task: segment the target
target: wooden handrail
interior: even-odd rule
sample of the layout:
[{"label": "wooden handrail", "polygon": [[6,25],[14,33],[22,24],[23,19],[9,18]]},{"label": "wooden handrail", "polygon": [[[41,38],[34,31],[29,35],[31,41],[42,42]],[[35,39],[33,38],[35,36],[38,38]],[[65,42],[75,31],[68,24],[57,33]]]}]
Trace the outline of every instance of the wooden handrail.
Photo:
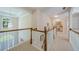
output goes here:
[{"label": "wooden handrail", "polygon": [[30,30],[30,44],[32,44],[32,27]]},{"label": "wooden handrail", "polygon": [[44,31],[35,29],[31,29],[34,31],[40,32],[44,33]]},{"label": "wooden handrail", "polygon": [[0,33],[4,32],[8,32],[17,31],[24,30],[28,30],[32,28],[24,28],[22,29],[15,29],[7,30],[9,29],[1,30],[0,29]]},{"label": "wooden handrail", "polygon": [[68,30],[75,32],[77,34],[79,34],[79,32],[76,31],[71,28]]},{"label": "wooden handrail", "polygon": [[44,28],[45,34],[44,45],[44,51],[47,51],[47,31],[45,26]]},{"label": "wooden handrail", "polygon": [[[30,44],[32,44],[32,31],[34,31],[41,32],[45,34],[44,43],[44,51],[47,51],[47,31],[46,27],[44,27],[44,31],[35,29],[29,28],[16,29],[11,29],[7,30],[9,29],[1,30],[0,29],[0,33],[9,32],[17,31],[26,30],[30,30]],[[49,31],[52,30],[51,28]]]}]

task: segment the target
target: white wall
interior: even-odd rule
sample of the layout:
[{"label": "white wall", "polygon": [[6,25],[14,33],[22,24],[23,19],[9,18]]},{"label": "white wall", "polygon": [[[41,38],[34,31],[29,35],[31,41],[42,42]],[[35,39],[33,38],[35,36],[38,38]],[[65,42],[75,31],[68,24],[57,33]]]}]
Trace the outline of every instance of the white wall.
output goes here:
[{"label": "white wall", "polygon": [[44,14],[39,10],[37,10],[33,12],[33,18],[32,23],[33,21],[32,26],[34,28],[36,28],[40,30],[44,30],[44,26],[48,25],[46,24],[50,22],[50,20],[48,16]]},{"label": "white wall", "polygon": [[[6,13],[1,14],[0,12],[0,22],[1,22],[0,24],[1,28],[0,29],[3,29],[3,18],[8,18],[9,19],[9,23],[8,26],[10,26],[6,29],[14,29],[18,28],[18,17],[12,16]],[[9,15],[9,16],[8,17],[8,15]]]},{"label": "white wall", "polygon": [[32,26],[31,27],[32,23],[31,25],[32,21],[32,15],[29,13],[26,14],[26,15],[19,17],[19,28],[31,28]]},{"label": "white wall", "polygon": [[37,21],[38,11],[34,10],[36,11],[33,11],[32,16],[32,28],[37,28]]},{"label": "white wall", "polygon": [[[19,17],[19,29],[27,28],[31,28],[32,26],[31,27],[32,23],[32,14],[28,12],[27,13]],[[24,31],[19,31],[19,41],[26,41],[30,39],[30,30],[22,30]]]},{"label": "white wall", "polygon": [[79,29],[79,12],[72,15],[71,25],[71,28],[75,29]]},{"label": "white wall", "polygon": [[11,23],[12,21],[12,28],[14,29],[18,28],[18,18],[14,17],[10,18],[12,19]]},{"label": "white wall", "polygon": [[[79,32],[79,8],[77,7],[73,8],[72,9],[71,14],[70,27],[71,28],[74,30]],[[75,51],[79,51],[79,35],[78,34],[73,32],[74,31],[70,31],[70,42],[72,46]]]},{"label": "white wall", "polygon": [[68,39],[68,34],[69,26],[68,28],[69,23],[68,25],[68,19],[69,21],[68,15],[64,17],[63,20],[63,26],[64,24],[63,30],[63,34],[61,34],[64,38],[68,40],[69,38]]},{"label": "white wall", "polygon": [[73,50],[78,51],[79,51],[79,35],[77,34],[72,31],[70,31],[70,42],[73,48]]},{"label": "white wall", "polygon": [[47,42],[48,46],[47,44],[47,50],[49,51],[53,50],[51,48],[53,45],[54,35],[53,30],[51,31],[49,31],[47,35],[47,40],[48,38]]},{"label": "white wall", "polygon": [[73,28],[78,29],[79,27],[79,8],[78,7],[74,7],[73,9],[72,7],[71,14],[71,20],[70,24],[71,28],[72,28],[75,29]]}]

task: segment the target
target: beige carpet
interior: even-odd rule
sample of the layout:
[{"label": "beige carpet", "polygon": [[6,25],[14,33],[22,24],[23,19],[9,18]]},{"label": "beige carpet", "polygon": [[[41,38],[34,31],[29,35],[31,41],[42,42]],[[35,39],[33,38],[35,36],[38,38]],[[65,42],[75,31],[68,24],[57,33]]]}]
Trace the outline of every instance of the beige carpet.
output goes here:
[{"label": "beige carpet", "polygon": [[70,43],[71,42],[69,42],[67,37],[64,36],[66,35],[64,35],[60,33],[58,34],[57,35],[53,42],[52,41],[51,49],[49,50],[54,51],[73,51],[73,49]]},{"label": "beige carpet", "polygon": [[40,51],[38,49],[29,44],[28,40],[27,42],[24,43],[20,45],[9,50],[10,51]]}]

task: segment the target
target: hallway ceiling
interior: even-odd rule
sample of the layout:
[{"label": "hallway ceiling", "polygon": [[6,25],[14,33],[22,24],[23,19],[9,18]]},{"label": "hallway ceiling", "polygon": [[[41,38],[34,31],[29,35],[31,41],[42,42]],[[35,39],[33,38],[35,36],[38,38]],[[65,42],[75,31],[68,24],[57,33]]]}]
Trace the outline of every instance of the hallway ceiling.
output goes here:
[{"label": "hallway ceiling", "polygon": [[67,7],[23,7],[23,9],[26,9],[32,11],[38,10],[43,13],[50,16],[60,15],[65,13],[69,10],[71,9]]},{"label": "hallway ceiling", "polygon": [[58,7],[22,7],[25,9],[29,9],[30,11],[39,10],[43,13],[52,14],[60,14],[66,11],[67,9],[68,8]]},{"label": "hallway ceiling", "polygon": [[19,16],[29,12],[32,12],[36,10],[39,10],[40,12],[45,14],[51,16],[58,14],[58,15],[62,14],[67,11],[68,8],[63,9],[63,7],[0,7],[0,12],[3,12],[10,13],[16,16]]}]

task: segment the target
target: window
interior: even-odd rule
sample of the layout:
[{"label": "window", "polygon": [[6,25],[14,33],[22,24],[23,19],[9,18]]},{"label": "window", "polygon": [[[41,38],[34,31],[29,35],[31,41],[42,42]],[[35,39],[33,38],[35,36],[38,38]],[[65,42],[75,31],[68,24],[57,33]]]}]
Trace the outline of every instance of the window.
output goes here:
[{"label": "window", "polygon": [[9,19],[8,18],[4,18],[2,19],[3,21],[3,28],[8,28]]}]

